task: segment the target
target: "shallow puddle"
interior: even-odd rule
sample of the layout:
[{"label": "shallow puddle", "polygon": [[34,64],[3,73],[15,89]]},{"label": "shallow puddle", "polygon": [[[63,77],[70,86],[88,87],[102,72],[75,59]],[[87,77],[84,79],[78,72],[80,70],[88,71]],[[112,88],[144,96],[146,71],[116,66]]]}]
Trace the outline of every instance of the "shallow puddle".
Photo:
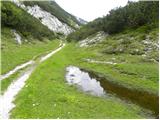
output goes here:
[{"label": "shallow puddle", "polygon": [[93,95],[99,96],[103,96],[105,93],[103,88],[100,84],[100,82],[95,79],[92,79],[89,75],[88,73],[81,71],[78,67],[70,66],[65,70],[67,70],[66,79],[68,83],[68,84],[72,85],[73,84],[78,86],[78,88],[85,92],[89,93]]},{"label": "shallow puddle", "polygon": [[130,89],[121,85],[114,83],[111,81],[106,79],[106,77],[102,75],[99,75],[99,74],[92,71],[90,71],[73,66],[70,66],[65,69],[67,70],[66,79],[69,84],[74,84],[78,86],[79,88],[85,92],[89,92],[94,95],[101,96],[107,93],[115,95],[123,100],[131,101],[131,102],[140,106],[146,109],[148,109],[152,111],[154,116],[157,118],[159,113],[159,96],[145,91],[141,91],[134,89]]}]

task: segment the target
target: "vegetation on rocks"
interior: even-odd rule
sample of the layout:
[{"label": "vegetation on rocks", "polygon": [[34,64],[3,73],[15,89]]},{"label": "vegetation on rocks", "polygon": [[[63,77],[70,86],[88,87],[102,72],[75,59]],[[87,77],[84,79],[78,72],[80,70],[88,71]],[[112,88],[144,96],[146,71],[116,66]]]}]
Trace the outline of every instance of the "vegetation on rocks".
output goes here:
[{"label": "vegetation on rocks", "polygon": [[24,4],[30,6],[38,5],[39,6],[44,10],[51,13],[51,14],[55,16],[61,21],[74,28],[75,30],[76,28],[75,24],[81,25],[81,23],[75,18],[76,17],[70,14],[64,10],[54,1],[23,1]]},{"label": "vegetation on rocks", "polygon": [[14,4],[14,3],[7,1],[2,1],[1,4],[1,8],[2,14],[1,12],[2,18],[1,22],[2,24],[2,28],[4,27],[8,27],[12,29],[14,29],[18,31],[25,37],[34,37],[36,39],[43,40],[43,38],[47,37],[49,39],[53,39],[55,38],[55,34],[46,27],[47,26],[42,25],[40,21],[32,16],[28,13]]},{"label": "vegetation on rocks", "polygon": [[159,12],[159,1],[140,1],[138,2],[128,2],[128,4],[124,7],[113,9],[109,12],[109,14],[102,18],[98,18],[95,20],[82,27],[78,30],[75,32],[70,34],[67,39],[70,40],[81,40],[85,38],[90,35],[97,33],[99,31],[105,31],[106,33],[113,34],[121,32],[124,30],[129,29],[133,29],[137,28],[141,26],[147,25],[148,28],[145,29],[151,29],[157,26],[158,26]]}]

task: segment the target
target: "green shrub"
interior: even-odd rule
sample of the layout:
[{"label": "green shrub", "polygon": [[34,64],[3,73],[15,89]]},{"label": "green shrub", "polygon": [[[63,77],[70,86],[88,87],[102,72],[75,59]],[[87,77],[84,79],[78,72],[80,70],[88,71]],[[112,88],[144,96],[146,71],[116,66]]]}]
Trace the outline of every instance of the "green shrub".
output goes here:
[{"label": "green shrub", "polygon": [[[93,21],[82,27],[77,31],[69,35],[67,39],[68,40],[72,39],[73,40],[81,40],[89,36],[90,35],[95,33],[99,31],[105,31],[106,33],[113,34],[121,32],[127,29],[129,29],[129,30],[138,28],[140,29],[137,29],[137,35],[139,32],[146,33],[153,28],[158,27],[159,17],[159,1],[140,1],[138,2],[128,2],[128,3],[125,7],[121,7],[114,9],[111,10],[108,15],[103,17],[104,18],[99,18]],[[141,26],[144,26],[140,28],[139,27]]]},{"label": "green shrub", "polygon": [[18,7],[13,3],[8,1],[2,1],[1,9],[2,13],[2,27],[8,27],[14,29],[16,29],[18,31],[25,37],[32,35],[34,38],[43,39],[43,37],[49,37],[53,39],[55,37],[54,33],[47,28],[47,27],[40,23],[40,21],[32,16],[28,13],[22,9]]}]

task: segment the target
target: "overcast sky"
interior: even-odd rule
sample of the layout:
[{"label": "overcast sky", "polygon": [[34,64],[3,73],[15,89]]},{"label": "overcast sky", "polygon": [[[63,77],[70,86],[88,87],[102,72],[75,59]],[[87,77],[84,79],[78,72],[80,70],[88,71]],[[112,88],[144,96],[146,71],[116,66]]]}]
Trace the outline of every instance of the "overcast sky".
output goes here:
[{"label": "overcast sky", "polygon": [[[101,17],[107,14],[111,9],[121,6],[125,6],[127,4],[128,0],[55,0],[63,9],[70,13],[87,21],[91,21],[95,19],[96,18]],[[136,0],[131,0],[134,1],[138,1]]]}]

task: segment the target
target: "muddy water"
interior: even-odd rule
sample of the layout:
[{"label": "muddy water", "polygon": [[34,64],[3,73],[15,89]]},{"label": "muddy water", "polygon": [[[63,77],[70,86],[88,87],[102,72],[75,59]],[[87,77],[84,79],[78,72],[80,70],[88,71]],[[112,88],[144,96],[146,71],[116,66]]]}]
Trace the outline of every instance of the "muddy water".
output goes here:
[{"label": "muddy water", "polygon": [[[134,89],[134,90],[117,84],[112,82],[112,81],[107,80],[104,75],[99,75],[96,73],[92,71],[88,71],[90,75],[95,78],[99,81],[100,81],[101,86],[108,92],[112,94],[116,94],[119,97],[125,100],[128,100],[141,106],[152,111],[155,116],[158,116],[159,112],[159,96],[145,91],[142,91]],[[87,71],[87,70],[82,69],[85,71]]]},{"label": "muddy water", "polygon": [[[128,88],[124,86],[119,85],[105,78],[107,77],[104,76],[99,74],[92,71],[89,71],[84,69],[80,69],[76,67],[75,68],[73,71],[73,66],[71,67],[72,66],[68,67],[67,66],[67,70],[66,79],[69,84],[75,84],[81,87],[81,89],[85,89],[83,91],[86,89],[91,88],[89,89],[94,89],[94,91],[98,90],[99,91],[96,87],[90,86],[90,84],[88,84],[89,79],[90,80],[90,81],[94,79],[92,78],[96,78],[93,80],[95,80],[100,83],[99,85],[103,90],[103,94],[104,92],[108,93],[113,94],[122,99],[123,100],[131,101],[131,102],[140,106],[146,109],[148,109],[152,111],[154,116],[157,117],[158,117],[159,111],[159,96],[154,94],[143,91],[140,91],[135,89],[133,90]],[[96,92],[97,94],[95,95],[101,96],[102,94],[98,92]],[[82,74],[87,74],[87,79],[86,77]],[[88,77],[89,75],[89,78]],[[76,77],[78,78],[75,78]],[[81,82],[82,81],[84,82]]]}]

